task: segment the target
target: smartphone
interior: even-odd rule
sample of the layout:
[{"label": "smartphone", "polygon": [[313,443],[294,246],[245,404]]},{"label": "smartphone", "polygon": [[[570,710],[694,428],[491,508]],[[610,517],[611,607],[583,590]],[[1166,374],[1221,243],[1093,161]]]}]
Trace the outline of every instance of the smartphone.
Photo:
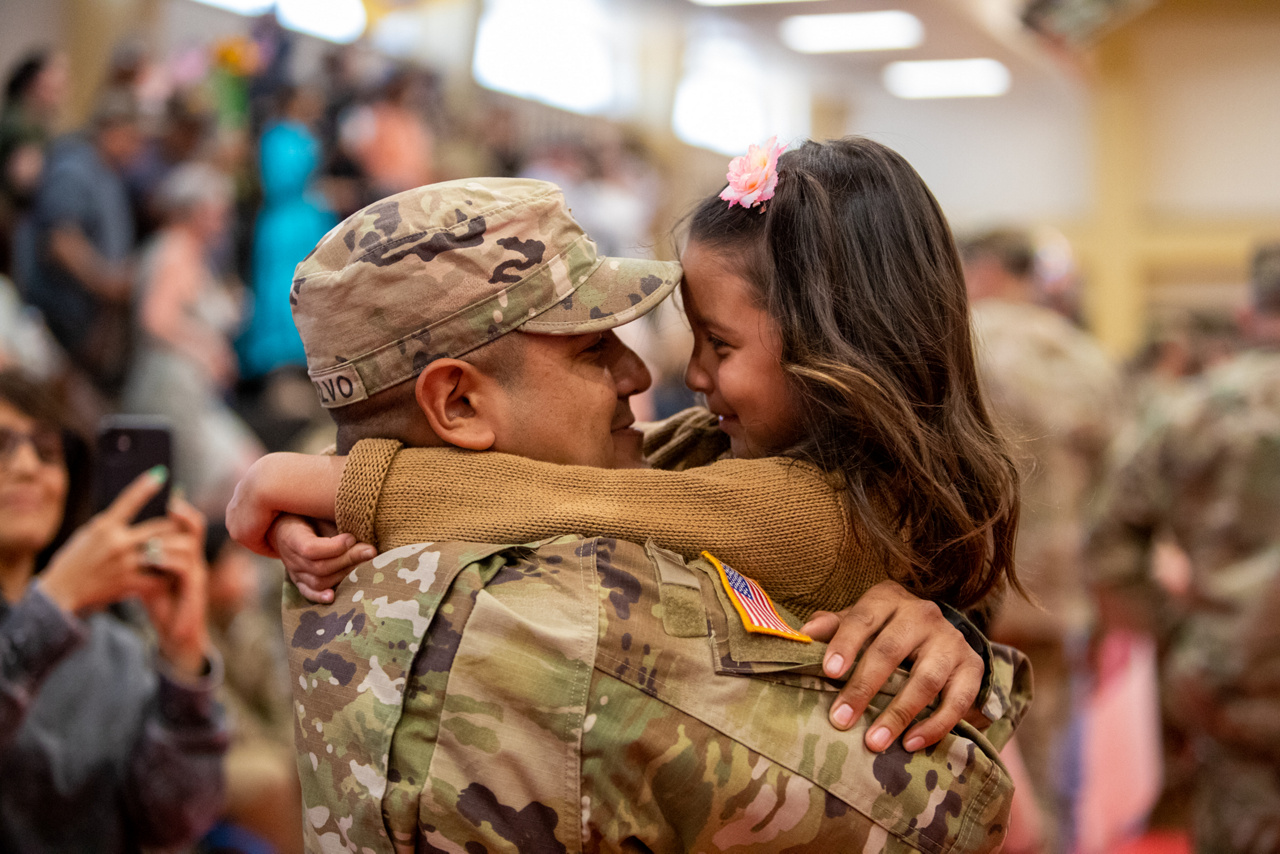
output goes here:
[{"label": "smartphone", "polygon": [[158,493],[149,500],[133,521],[140,521],[166,515],[170,495],[170,485],[173,479],[172,466],[172,431],[167,419],[150,416],[130,416],[112,415],[104,418],[99,426],[94,481],[95,513],[105,509],[123,489],[141,474],[158,465],[169,467],[170,475]]}]

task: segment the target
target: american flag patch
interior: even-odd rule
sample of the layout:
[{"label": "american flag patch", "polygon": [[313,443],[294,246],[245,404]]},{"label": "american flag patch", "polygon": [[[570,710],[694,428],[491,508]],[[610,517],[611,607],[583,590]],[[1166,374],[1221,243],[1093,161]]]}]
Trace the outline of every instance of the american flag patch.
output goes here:
[{"label": "american flag patch", "polygon": [[812,642],[812,638],[791,628],[779,615],[768,595],[757,583],[720,561],[705,550],[702,554],[717,570],[725,590],[742,620],[744,628],[749,632],[768,634],[807,643]]}]

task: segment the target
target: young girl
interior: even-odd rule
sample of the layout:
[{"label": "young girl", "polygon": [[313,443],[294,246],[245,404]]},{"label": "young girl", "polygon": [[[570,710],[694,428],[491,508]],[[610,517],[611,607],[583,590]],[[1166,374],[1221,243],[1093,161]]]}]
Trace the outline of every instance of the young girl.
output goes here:
[{"label": "young girl", "polygon": [[[919,596],[962,608],[982,607],[1013,578],[1012,550],[1017,518],[1017,476],[979,396],[961,267],[945,217],[920,177],[898,154],[871,140],[853,137],[821,143],[811,141],[779,156],[772,148],[735,161],[729,189],[702,202],[690,217],[682,289],[696,343],[685,380],[707,398],[708,408],[685,411],[645,433],[645,451],[652,470],[610,470],[557,466],[503,455],[406,448],[378,439],[356,444],[337,492],[335,513],[342,529],[383,548],[437,538],[520,543],[567,531],[657,542],[690,555],[706,549],[752,575],[773,597],[803,618],[848,607],[877,583],[891,577]],[[238,497],[237,527],[259,541],[278,510],[314,513],[315,503],[298,499],[296,485],[317,470],[302,460],[266,458]],[[351,540],[335,539],[318,548],[295,550],[330,559],[311,565],[321,584],[335,583],[359,550],[342,553]],[[841,675],[861,645],[832,644],[826,672]],[[741,518],[742,502],[718,502],[718,494],[741,496],[755,490],[765,517]],[[837,702],[832,720],[847,727],[854,712]],[[918,726],[904,744],[915,750]]]}]

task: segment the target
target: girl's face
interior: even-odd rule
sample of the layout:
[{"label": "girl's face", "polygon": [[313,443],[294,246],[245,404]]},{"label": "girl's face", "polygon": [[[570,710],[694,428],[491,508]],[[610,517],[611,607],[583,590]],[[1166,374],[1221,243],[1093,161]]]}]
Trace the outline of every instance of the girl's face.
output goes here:
[{"label": "girl's face", "polygon": [[681,287],[685,307],[694,336],[694,349],[684,378],[689,388],[705,395],[710,410],[720,417],[720,429],[729,436],[734,457],[749,458],[775,455],[793,444],[801,435],[798,410],[788,377],[781,366],[781,338],[777,323],[758,304],[751,284],[732,271],[726,254],[691,241],[682,255],[684,278]]},{"label": "girl's face", "polygon": [[35,554],[53,540],[61,522],[68,486],[68,477],[61,453],[61,437],[4,401],[0,401],[0,549],[10,553]]}]

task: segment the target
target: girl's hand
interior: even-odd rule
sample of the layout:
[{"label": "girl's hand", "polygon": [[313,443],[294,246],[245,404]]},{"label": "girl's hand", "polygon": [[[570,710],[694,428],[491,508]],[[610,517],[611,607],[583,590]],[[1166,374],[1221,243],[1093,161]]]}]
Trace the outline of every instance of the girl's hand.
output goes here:
[{"label": "girl's hand", "polygon": [[162,582],[144,559],[143,548],[149,540],[159,540],[177,532],[179,524],[170,518],[150,519],[135,525],[130,523],[150,498],[158,492],[167,475],[147,472],[130,483],[107,508],[77,529],[65,545],[56,552],[38,582],[43,592],[64,610],[75,613],[97,609],[128,597],[153,592]]},{"label": "girl's hand", "polygon": [[282,513],[332,520],[335,515],[335,503],[346,457],[272,452],[255,461],[238,485],[227,509],[226,522],[230,536],[242,545],[259,554],[270,557],[280,557],[267,535],[276,519]]},{"label": "girl's hand", "polygon": [[902,745],[912,752],[937,742],[968,713],[979,694],[986,669],[982,657],[971,648],[961,632],[949,623],[935,603],[917,598],[896,582],[886,581],[874,586],[854,604],[836,614],[819,610],[801,630],[816,639],[830,641],[824,661],[824,673],[833,679],[845,676],[856,658],[858,663],[833,704],[829,719],[839,729],[846,730],[862,715],[871,700],[904,660],[913,660],[909,680],[868,728],[864,743],[875,753],[886,749],[936,696],[941,698],[936,711],[908,731]]},{"label": "girl's hand", "polygon": [[157,632],[161,655],[182,675],[193,678],[203,675],[209,643],[207,627],[207,587],[209,570],[204,558],[205,519],[198,510],[181,498],[173,498],[168,515],[176,529],[162,537],[153,566],[158,572],[160,583],[142,593],[142,601]]},{"label": "girl's hand", "polygon": [[334,600],[333,588],[346,576],[353,567],[376,556],[377,552],[373,546],[357,542],[352,535],[320,536],[307,519],[287,514],[279,517],[270,532],[269,538],[284,564],[290,578],[304,597],[313,603],[328,604]]}]

